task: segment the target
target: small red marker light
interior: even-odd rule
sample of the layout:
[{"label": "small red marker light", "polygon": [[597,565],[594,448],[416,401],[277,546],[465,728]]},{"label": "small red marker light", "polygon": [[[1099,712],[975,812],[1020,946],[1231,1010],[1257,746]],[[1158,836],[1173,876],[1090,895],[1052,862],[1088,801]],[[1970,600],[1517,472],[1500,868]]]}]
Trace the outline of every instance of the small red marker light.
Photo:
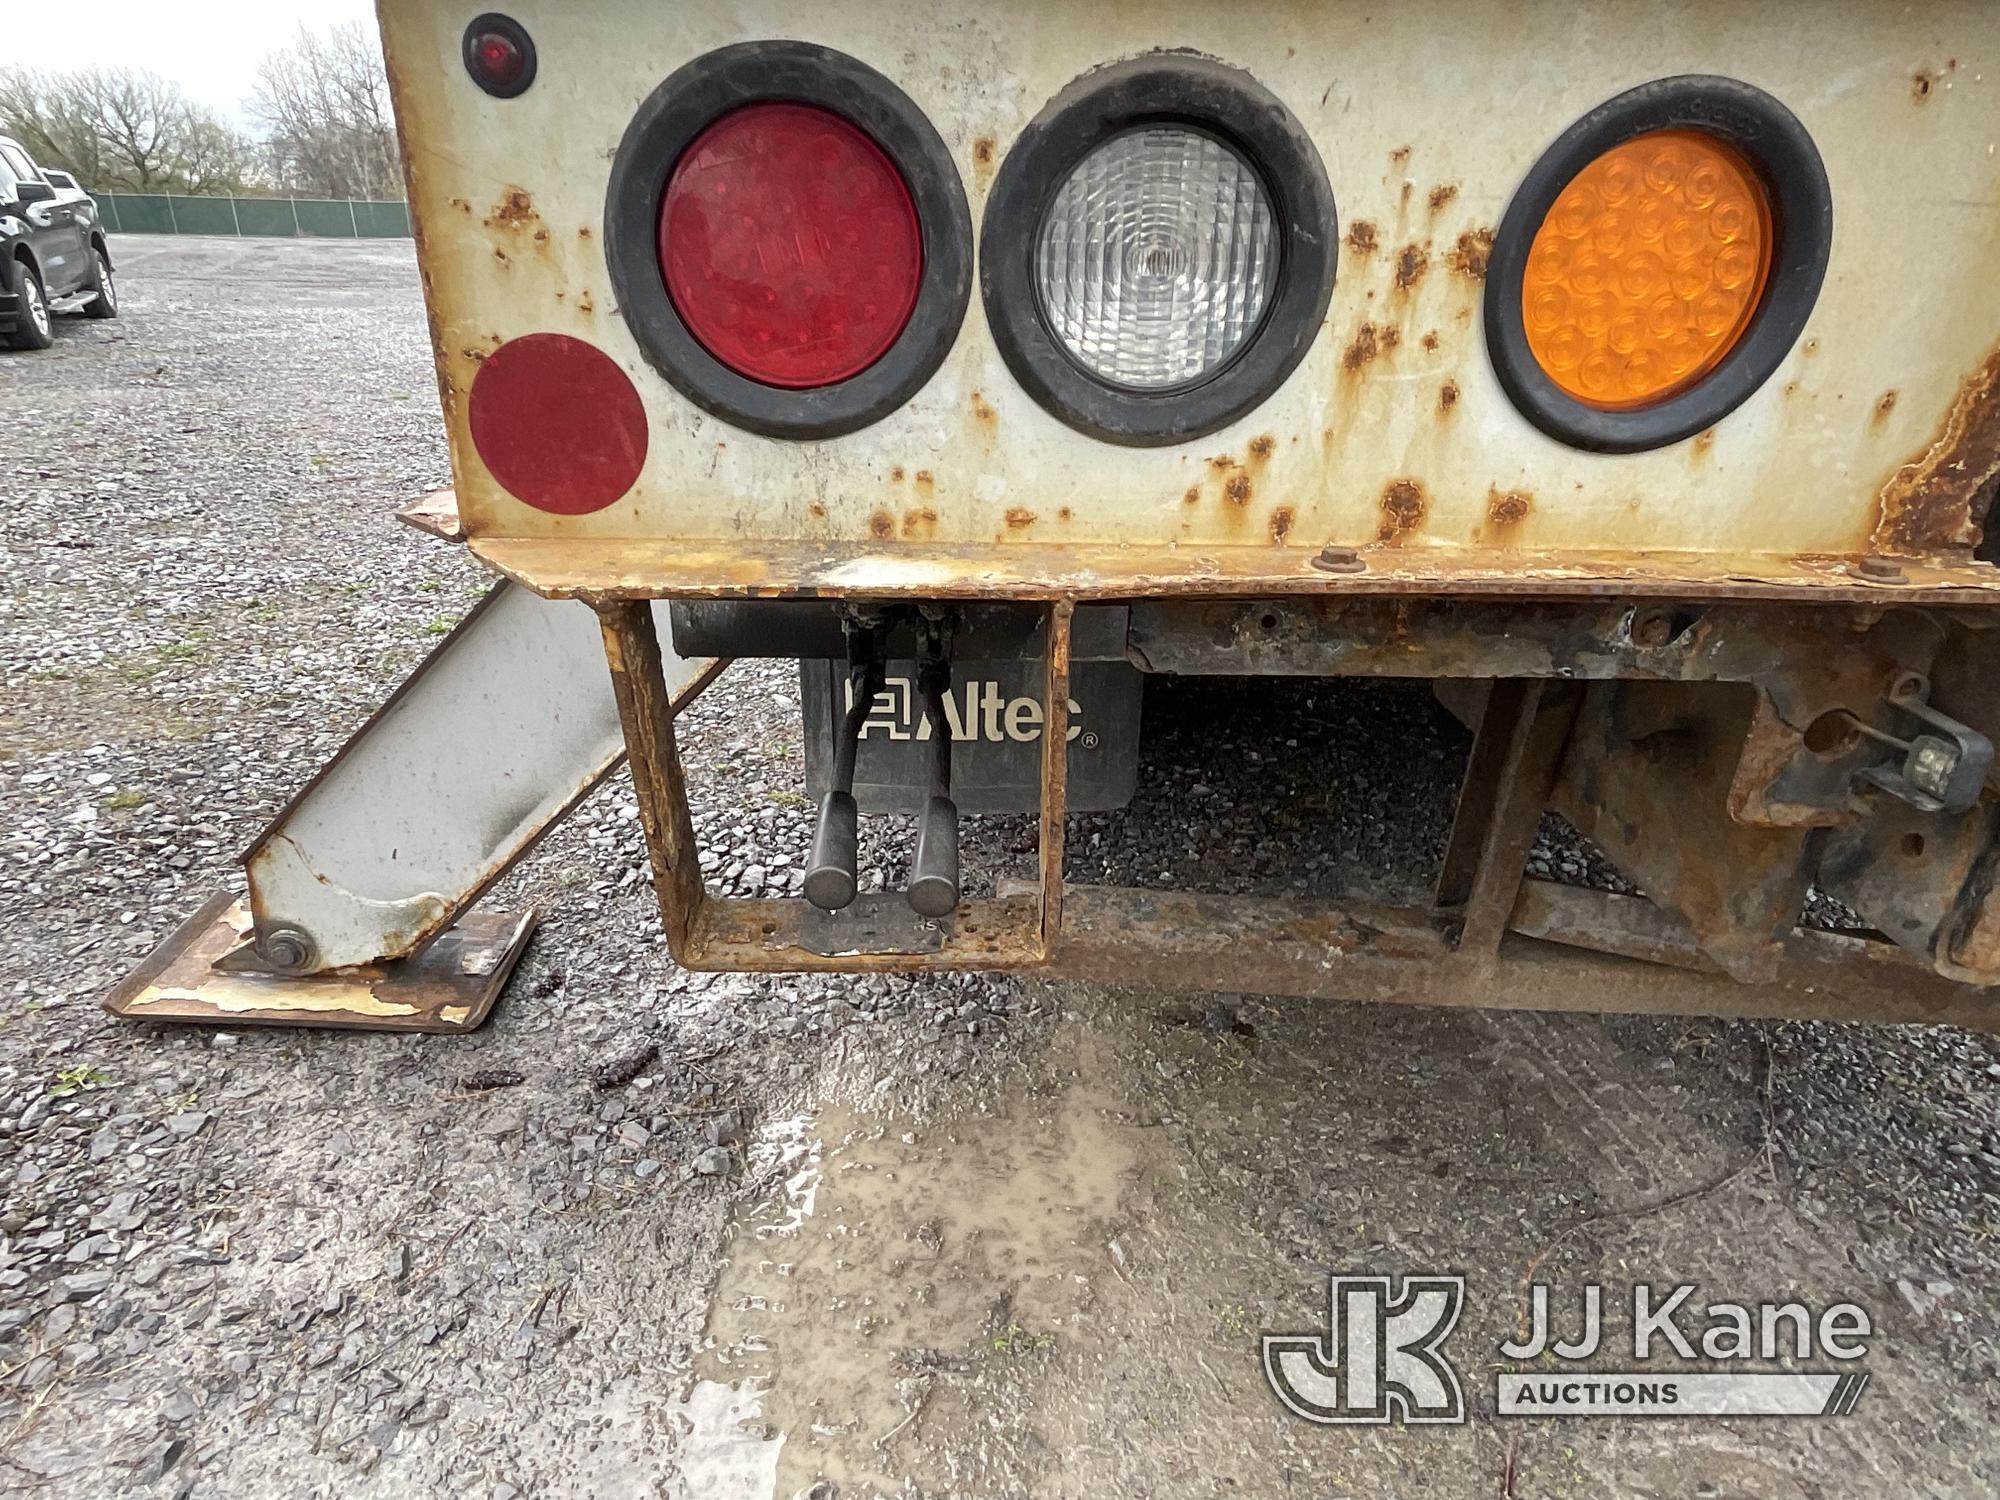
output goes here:
[{"label": "small red marker light", "polygon": [[488,81],[504,87],[517,81],[524,67],[525,59],[519,47],[511,38],[495,33],[481,35],[476,41],[478,71]]},{"label": "small red marker light", "polygon": [[561,334],[535,333],[505,342],[482,362],[468,398],[468,423],[474,448],[494,479],[513,497],[539,510],[560,515],[587,515],[613,504],[631,489],[645,464],[649,431],[643,405],[631,380],[610,357],[586,342]]},{"label": "small red marker light", "polygon": [[463,59],[470,77],[486,92],[499,98],[512,98],[525,91],[534,80],[536,59],[534,47],[525,30],[511,18],[496,14],[486,14],[477,18],[467,27],[463,40]]}]

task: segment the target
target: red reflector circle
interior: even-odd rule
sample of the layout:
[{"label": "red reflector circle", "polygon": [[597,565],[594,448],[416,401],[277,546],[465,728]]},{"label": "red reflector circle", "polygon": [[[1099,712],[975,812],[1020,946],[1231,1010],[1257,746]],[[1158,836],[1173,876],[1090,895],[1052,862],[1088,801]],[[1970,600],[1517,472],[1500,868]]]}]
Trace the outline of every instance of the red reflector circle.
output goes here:
[{"label": "red reflector circle", "polygon": [[644,409],[632,381],[610,357],[586,342],[560,334],[536,333],[507,341],[485,359],[473,381],[468,400],[468,422],[473,445],[496,481],[513,497],[549,514],[580,515],[602,510],[626,494],[639,477],[647,453],[648,431]]},{"label": "red reflector circle", "polygon": [[675,312],[707,352],[738,374],[768,385],[799,390],[833,384],[863,372],[893,345],[907,323],[919,293],[923,261],[920,227],[910,192],[896,165],[869,136],[829,110],[797,103],[759,103],[737,108],[707,127],[681,154],[666,185],[659,221],[659,259]]}]

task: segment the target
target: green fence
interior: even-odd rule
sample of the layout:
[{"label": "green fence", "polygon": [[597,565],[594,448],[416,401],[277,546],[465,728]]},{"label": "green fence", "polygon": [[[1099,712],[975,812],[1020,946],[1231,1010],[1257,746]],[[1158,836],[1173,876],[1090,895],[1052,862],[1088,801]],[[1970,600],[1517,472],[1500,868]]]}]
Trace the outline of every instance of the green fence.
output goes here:
[{"label": "green fence", "polygon": [[335,200],[198,196],[117,192],[94,193],[105,227],[115,233],[140,233],[280,237],[384,238],[410,237],[411,229],[407,204],[400,200]]}]

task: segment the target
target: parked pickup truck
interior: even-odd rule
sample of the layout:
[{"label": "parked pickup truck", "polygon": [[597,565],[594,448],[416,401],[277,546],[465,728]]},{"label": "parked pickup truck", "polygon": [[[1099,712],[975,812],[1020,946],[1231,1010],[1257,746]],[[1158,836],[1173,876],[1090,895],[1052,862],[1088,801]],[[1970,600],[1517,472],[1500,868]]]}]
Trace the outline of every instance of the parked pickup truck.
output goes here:
[{"label": "parked pickup truck", "polygon": [[0,135],[0,341],[17,348],[45,349],[53,342],[52,312],[73,309],[95,318],[116,317],[117,303],[109,250],[93,199],[68,174],[42,170],[19,142]]}]

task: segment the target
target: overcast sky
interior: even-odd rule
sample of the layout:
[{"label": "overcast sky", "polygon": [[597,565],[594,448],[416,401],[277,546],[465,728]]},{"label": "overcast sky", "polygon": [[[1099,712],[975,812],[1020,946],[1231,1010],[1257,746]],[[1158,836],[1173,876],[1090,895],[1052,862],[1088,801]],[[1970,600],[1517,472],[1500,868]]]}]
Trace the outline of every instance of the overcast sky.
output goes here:
[{"label": "overcast sky", "polygon": [[[0,0],[6,14],[6,60],[32,67],[65,68],[99,65],[148,69],[180,82],[191,97],[239,124],[247,124],[241,105],[253,90],[256,68],[263,55],[288,43],[301,24],[317,29],[334,22],[361,20],[375,33],[373,0],[202,0],[193,4],[164,0],[93,0],[83,5],[44,0],[11,5]],[[88,24],[79,29],[79,17],[88,15]]]}]

